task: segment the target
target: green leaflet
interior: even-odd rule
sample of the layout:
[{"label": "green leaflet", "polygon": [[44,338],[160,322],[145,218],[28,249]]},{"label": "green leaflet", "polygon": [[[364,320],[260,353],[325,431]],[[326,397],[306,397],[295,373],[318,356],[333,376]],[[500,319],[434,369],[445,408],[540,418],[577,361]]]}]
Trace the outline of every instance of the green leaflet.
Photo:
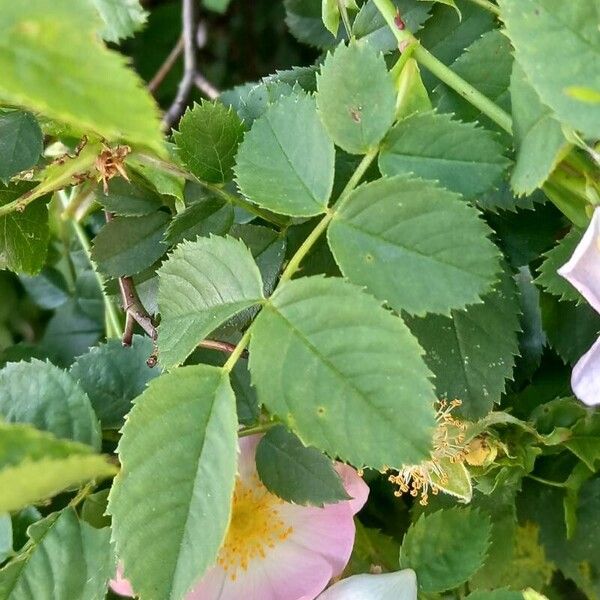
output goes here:
[{"label": "green leaflet", "polygon": [[179,123],[179,131],[174,132],[173,136],[177,146],[179,156],[186,167],[200,180],[215,183],[223,183],[232,178],[232,171],[238,146],[243,137],[244,127],[238,116],[232,109],[228,109],[221,103],[204,101],[200,104],[194,104],[193,108],[186,111]]},{"label": "green leaflet", "polygon": [[256,465],[261,481],[270,491],[286,501],[297,504],[322,506],[326,504],[349,499],[339,476],[334,469],[332,461],[314,448],[305,447],[299,439],[282,426],[276,426],[268,431],[258,444],[256,451]]},{"label": "green leaflet", "polygon": [[553,109],[561,121],[580,131],[587,137],[600,137],[600,122],[597,104],[589,101],[573,91],[581,88],[589,90],[596,94],[600,91],[600,73],[597,68],[600,57],[600,32],[597,26],[600,19],[600,7],[596,0],[579,0],[574,3],[566,3],[561,0],[500,0],[500,6],[507,33],[515,49],[516,58],[544,104]]},{"label": "green leaflet", "polygon": [[160,196],[155,192],[147,188],[140,185],[135,185],[126,181],[122,177],[111,179],[108,186],[108,193],[104,193],[101,186],[98,186],[95,196],[96,201],[104,207],[104,209],[113,214],[123,216],[143,216],[154,212],[164,206]]},{"label": "green leaflet", "polygon": [[317,113],[315,99],[302,93],[281,98],[277,103],[269,106],[264,114],[254,122],[250,131],[246,134],[237,156],[235,169],[236,179],[243,194],[258,205],[278,213],[294,216],[311,216],[325,212],[333,185],[335,150]]},{"label": "green leaflet", "polygon": [[555,120],[552,111],[540,101],[539,97],[528,81],[519,64],[515,62],[510,85],[513,120],[513,128],[517,152],[515,167],[511,177],[511,187],[517,195],[530,194],[547,180],[551,173],[568,150],[570,145],[565,138],[559,122]]},{"label": "green leaflet", "polygon": [[257,318],[252,328],[249,366],[260,402],[286,422],[305,444],[313,446],[358,466],[365,465],[379,468],[385,465],[415,464],[428,457],[430,451],[434,397],[428,370],[421,359],[421,350],[401,319],[382,309],[378,302],[355,286],[336,278],[310,277],[287,282],[276,291]]},{"label": "green leaflet", "polygon": [[0,563],[2,563],[13,554],[13,530],[11,517],[9,513],[2,513],[0,516]]},{"label": "green leaflet", "polygon": [[465,417],[471,419],[485,416],[500,399],[507,378],[511,377],[514,363],[514,357],[518,353],[519,309],[515,291],[515,284],[509,274],[504,274],[494,290],[484,296],[481,303],[470,305],[464,310],[452,311],[452,318],[434,315],[409,320],[408,325],[426,351],[425,361],[436,376],[435,383],[438,397],[463,401],[459,412]]},{"label": "green leaflet", "polygon": [[67,508],[58,513],[54,513],[32,525],[28,529],[29,540],[22,552],[0,571],[0,597],[7,600],[67,600],[72,599],[101,600],[105,598],[108,581],[113,576],[116,567],[114,555],[110,543],[110,529],[95,529],[86,523],[78,520],[77,514],[73,508]]},{"label": "green leaflet", "polygon": [[122,425],[123,419],[130,409],[132,400],[143,392],[148,382],[160,375],[160,367],[149,368],[146,363],[153,351],[153,344],[149,338],[135,335],[131,347],[124,347],[120,340],[108,340],[105,344],[92,348],[88,353],[78,357],[71,367],[69,373],[72,377],[87,394],[103,428],[117,429]]},{"label": "green leaflet", "polygon": [[[13,271],[30,274],[36,274],[41,270],[45,262],[50,234],[48,224],[48,210],[46,204],[43,200],[39,200],[27,207],[25,211],[21,212],[14,211],[0,217],[0,268],[7,268]],[[15,186],[5,187],[0,183],[0,206],[7,204],[15,200],[31,189],[31,184],[21,182]]]},{"label": "green leaflet", "polygon": [[582,461],[586,464],[589,469],[594,473],[597,468],[598,462],[600,459],[600,413],[596,412],[586,412],[585,416],[579,421],[575,425],[572,429],[572,434],[565,443],[565,446]]},{"label": "green leaflet", "polygon": [[325,60],[317,79],[317,106],[325,127],[336,144],[347,152],[354,154],[365,154],[379,143],[394,122],[396,97],[394,86],[383,57],[379,55],[366,43],[351,42],[348,46],[341,44]]},{"label": "green leaflet", "polygon": [[132,36],[143,27],[146,22],[148,14],[141,6],[139,0],[92,0],[104,23],[104,27],[100,33],[103,39],[109,42],[117,43],[122,40]]},{"label": "green leaflet", "polygon": [[470,594],[466,598],[466,600],[523,600],[524,597],[522,592],[505,589],[496,589],[498,590],[476,591]]},{"label": "green leaflet", "polygon": [[400,552],[400,568],[411,568],[416,571],[419,589],[424,592],[441,592],[456,587],[471,577],[483,564],[489,543],[490,529],[489,517],[469,508],[454,508],[437,511],[431,514],[424,514],[410,527],[403,540]]},{"label": "green leaflet", "polygon": [[235,399],[225,371],[205,365],[181,368],[152,381],[147,390],[137,399],[124,427],[118,451],[122,467],[110,493],[109,505],[117,554],[123,562],[125,574],[140,597],[183,599],[193,584],[215,560],[228,528],[236,471],[237,447]]},{"label": "green leaflet", "polygon": [[451,308],[461,308],[478,301],[494,282],[499,268],[499,251],[489,239],[491,231],[479,217],[477,210],[468,205],[457,195],[431,182],[398,176],[369,183],[356,189],[336,211],[328,231],[328,240],[336,260],[345,276],[355,283],[366,286],[369,291],[395,309],[421,315],[430,312],[449,314]]},{"label": "green leaflet", "polygon": [[32,167],[36,164],[43,150],[43,135],[40,127],[34,116],[29,113],[21,111],[0,112],[0,180],[6,181],[14,175]]},{"label": "green leaflet", "polygon": [[[464,53],[452,63],[451,68],[458,75],[507,112],[511,111],[510,96],[510,80],[513,62],[510,43],[506,37],[498,28],[484,34],[469,46]],[[451,113],[455,114],[458,119],[466,121],[478,121],[484,126],[492,130],[499,130],[498,125],[484,115],[476,108],[457,93],[445,85],[441,83],[435,90],[438,100],[437,107],[440,112]],[[510,141],[509,137],[503,132],[503,141]]]},{"label": "green leaflet", "polygon": [[503,155],[503,150],[493,134],[472,124],[452,120],[449,115],[432,113],[420,113],[407,118],[397,123],[384,140],[379,158],[379,168],[384,176],[412,173],[418,177],[439,181],[441,185],[453,191],[460,193],[469,199],[495,187],[510,162]]},{"label": "green leaflet", "polygon": [[439,3],[443,4],[452,8],[455,10],[459,18],[459,20],[462,20],[462,16],[461,12],[456,3],[455,0],[419,0],[421,1]]},{"label": "green leaflet", "polygon": [[0,512],[16,511],[33,503],[41,501],[69,488],[75,487],[93,479],[100,480],[113,475],[117,469],[102,456],[95,454],[89,446],[75,442],[57,439],[51,434],[39,431],[28,425],[0,423],[0,484],[2,491],[0,498]]},{"label": "green leaflet", "polygon": [[119,216],[106,223],[95,238],[92,253],[92,258],[100,271],[114,277],[127,276],[139,273],[157,261],[167,250],[167,246],[161,243],[169,221],[169,215],[161,210],[142,216]]},{"label": "green leaflet", "polygon": [[81,387],[65,372],[50,363],[33,359],[29,362],[9,363],[0,372],[0,415],[6,422],[29,423],[39,429],[48,431],[60,438],[67,438],[90,445],[96,449],[100,448],[100,431],[98,421],[88,397]]},{"label": "green leaflet", "polygon": [[32,0],[26,3],[16,2],[4,5],[0,19],[0,28],[4,32],[0,44],[0,69],[2,76],[0,83],[0,97],[4,102],[23,106],[71,126],[76,130],[93,133],[110,141],[121,141],[148,148],[159,154],[164,154],[162,135],[160,131],[156,104],[142,87],[139,78],[127,68],[124,57],[107,49],[95,39],[96,20],[91,6],[81,0],[59,0]]},{"label": "green leaflet", "polygon": [[194,242],[184,242],[175,249],[159,270],[159,307],[161,315],[161,322],[158,328],[158,346],[160,363],[166,368],[181,364],[193,350],[195,346],[226,320],[263,300],[263,285],[260,273],[249,250],[243,243],[232,238],[211,237],[198,239]]},{"label": "green leaflet", "polygon": [[[290,32],[300,41],[321,48],[330,48],[335,45],[336,39],[325,26],[322,20],[322,0],[285,0],[283,2],[286,12],[286,16],[285,20]],[[339,31],[340,36],[343,34]]]},{"label": "green leaflet", "polygon": [[544,260],[539,270],[539,274],[535,282],[541,286],[549,293],[559,297],[562,300],[567,300],[579,303],[582,303],[582,296],[568,281],[557,273],[558,269],[568,262],[574,252],[576,247],[581,240],[583,233],[574,226],[551,250],[542,255]]}]

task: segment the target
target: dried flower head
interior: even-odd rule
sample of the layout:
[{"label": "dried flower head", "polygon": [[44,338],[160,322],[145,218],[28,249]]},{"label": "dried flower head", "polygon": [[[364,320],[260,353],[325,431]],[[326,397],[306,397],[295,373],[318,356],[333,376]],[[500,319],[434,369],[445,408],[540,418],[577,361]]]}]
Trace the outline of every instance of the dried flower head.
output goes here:
[{"label": "dried flower head", "polygon": [[121,175],[125,180],[130,181],[124,167],[124,160],[131,151],[130,147],[126,145],[122,145],[111,148],[103,143],[103,149],[95,161],[95,167],[98,172],[103,183],[103,188],[105,195],[108,191],[108,181],[117,175]]},{"label": "dried flower head", "polygon": [[448,476],[445,470],[444,463],[463,463],[466,455],[465,432],[467,425],[451,415],[452,410],[461,405],[461,400],[453,400],[449,402],[443,400],[438,403],[436,418],[436,426],[433,437],[433,448],[430,459],[421,463],[413,465],[402,465],[396,472],[389,475],[389,481],[398,486],[395,495],[399,496],[407,492],[414,497],[420,496],[420,504],[425,506],[428,502],[429,494],[437,495],[441,486],[448,482]]}]

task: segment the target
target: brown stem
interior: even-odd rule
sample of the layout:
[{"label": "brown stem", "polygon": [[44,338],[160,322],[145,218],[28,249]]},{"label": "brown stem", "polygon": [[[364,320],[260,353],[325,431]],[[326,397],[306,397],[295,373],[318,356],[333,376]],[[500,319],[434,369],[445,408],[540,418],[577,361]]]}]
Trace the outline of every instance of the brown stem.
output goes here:
[{"label": "brown stem", "polygon": [[[234,352],[237,345],[222,341],[206,339],[198,344],[199,347],[216,350],[226,353],[230,354]],[[243,350],[242,357],[247,358],[248,354],[247,350]]]},{"label": "brown stem", "polygon": [[205,96],[211,100],[215,100],[220,96],[220,91],[209,81],[199,72],[197,72],[194,79],[194,84]]},{"label": "brown stem", "polygon": [[183,52],[184,44],[183,36],[181,36],[154,76],[148,84],[148,89],[153,95],[156,92]]}]

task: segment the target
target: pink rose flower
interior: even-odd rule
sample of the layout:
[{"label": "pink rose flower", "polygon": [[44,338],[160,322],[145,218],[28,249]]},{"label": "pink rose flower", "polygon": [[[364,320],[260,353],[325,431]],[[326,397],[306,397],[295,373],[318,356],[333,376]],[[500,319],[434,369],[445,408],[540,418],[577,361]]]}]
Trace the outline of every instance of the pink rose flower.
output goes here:
[{"label": "pink rose flower", "polygon": [[[600,208],[596,208],[589,226],[569,261],[558,270],[559,274],[566,279],[578,290],[595,310],[600,313]],[[588,351],[579,360],[572,371],[571,386],[575,395],[586,404],[591,406],[600,404],[600,337]]]},{"label": "pink rose flower", "polygon": [[[301,506],[285,502],[269,492],[259,480],[255,462],[255,451],[261,435],[241,438],[237,480],[234,495],[231,521],[226,538],[215,565],[210,568],[187,595],[186,600],[295,600],[316,598],[332,578],[341,574],[349,559],[353,547],[355,534],[354,516],[366,502],[369,489],[354,469],[341,463],[336,463],[336,468],[351,499],[319,507]],[[128,581],[122,578],[122,571],[118,569],[116,578],[111,583],[111,588],[118,594],[132,596],[133,592]]]}]

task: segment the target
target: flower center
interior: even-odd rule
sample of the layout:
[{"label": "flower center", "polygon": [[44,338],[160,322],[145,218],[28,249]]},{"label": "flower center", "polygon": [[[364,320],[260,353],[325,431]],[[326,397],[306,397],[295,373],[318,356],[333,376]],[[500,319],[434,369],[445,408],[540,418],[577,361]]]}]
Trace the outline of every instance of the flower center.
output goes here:
[{"label": "flower center", "polygon": [[279,507],[283,504],[282,500],[270,493],[255,476],[250,485],[243,484],[238,477],[236,483],[233,499],[232,516],[225,542],[219,554],[218,563],[227,573],[233,582],[236,578],[238,569],[247,570],[251,561],[258,559],[264,559],[269,551],[277,544],[288,538],[293,530],[282,519],[279,513]]}]

